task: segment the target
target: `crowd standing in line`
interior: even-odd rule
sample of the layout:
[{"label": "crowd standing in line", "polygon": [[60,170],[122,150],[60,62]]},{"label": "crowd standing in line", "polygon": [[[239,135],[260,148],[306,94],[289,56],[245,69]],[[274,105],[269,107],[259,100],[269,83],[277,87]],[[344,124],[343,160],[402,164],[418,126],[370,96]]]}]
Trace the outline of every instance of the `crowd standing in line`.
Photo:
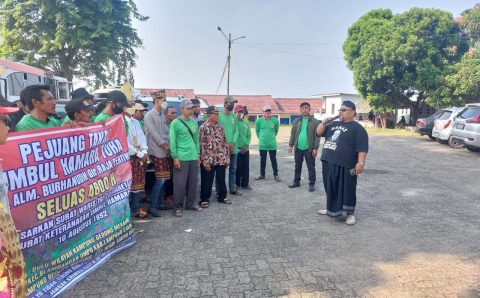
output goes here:
[{"label": "crowd standing in line", "polygon": [[[198,211],[208,208],[215,179],[216,199],[219,203],[232,204],[230,195],[241,196],[239,189],[252,190],[249,179],[251,130],[249,121],[244,118],[249,112],[231,96],[224,98],[224,111],[212,106],[207,107],[205,116],[201,114],[199,99],[184,99],[180,105],[180,117],[175,108],[169,106],[164,89],[152,94],[153,108],[147,113],[147,105],[140,100],[129,102],[125,94],[117,90],[108,93],[107,98],[99,103],[83,87],[72,92],[72,99],[65,107],[67,115],[61,122],[54,117],[56,101],[48,85],[31,85],[23,89],[16,108],[0,107],[0,144],[4,143],[8,131],[25,131],[62,126],[72,127],[105,121],[119,114],[124,120],[132,171],[132,182],[130,199],[131,215],[136,218],[147,219],[161,216],[160,211],[173,209],[174,216],[181,217],[184,209]],[[302,166],[304,159],[308,168],[309,192],[315,191],[316,176],[315,171],[315,160],[317,156],[321,137],[325,138],[321,156],[323,183],[327,196],[326,209],[319,210],[320,214],[335,217],[346,216],[347,225],[355,225],[356,191],[358,177],[364,170],[368,149],[368,136],[366,130],[354,120],[357,108],[353,102],[345,101],[339,111],[339,121],[329,118],[322,123],[311,116],[309,103],[305,102],[300,105],[301,118],[293,122],[289,144],[289,152],[294,153],[295,165],[293,183],[288,186],[294,188],[300,187]],[[265,180],[267,154],[270,158],[274,181],[280,182],[277,160],[277,137],[279,130],[279,120],[272,116],[272,108],[266,104],[263,108],[263,116],[256,120],[255,127],[260,155],[260,174],[255,180]],[[8,232],[12,227],[9,218],[9,204],[6,198],[6,187],[0,183],[0,234],[2,257],[9,260],[11,266],[24,266],[21,254],[17,254],[18,237]],[[155,179],[146,210],[141,208],[141,194],[145,193],[146,169],[150,162],[153,166]],[[23,291],[21,277],[17,280],[8,280],[11,291]],[[197,183],[200,175],[200,197],[197,201]],[[2,106],[12,104],[0,99]]]}]

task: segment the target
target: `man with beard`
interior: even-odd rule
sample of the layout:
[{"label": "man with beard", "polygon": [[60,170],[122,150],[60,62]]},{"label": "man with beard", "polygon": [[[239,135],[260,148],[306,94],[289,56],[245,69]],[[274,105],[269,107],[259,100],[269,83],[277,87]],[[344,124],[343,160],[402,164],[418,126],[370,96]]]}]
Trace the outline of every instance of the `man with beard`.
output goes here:
[{"label": "man with beard", "polygon": [[196,121],[199,126],[199,127],[204,123],[204,119],[202,114],[201,112],[200,103],[199,99],[195,98],[191,99],[191,101],[193,104],[193,114],[192,119]]},{"label": "man with beard", "polygon": [[16,131],[21,131],[32,130],[55,127],[60,126],[60,121],[54,118],[56,101],[48,85],[42,84],[39,84],[26,87],[24,94],[27,105],[30,111],[30,114],[23,116],[16,126]]},{"label": "man with beard", "polygon": [[356,203],[356,198],[357,176],[363,173],[368,150],[368,135],[364,127],[354,120],[356,113],[356,107],[354,103],[350,101],[344,101],[341,107],[339,121],[332,122],[332,118],[327,119],[324,123],[320,124],[317,129],[317,135],[325,137],[325,142],[323,148],[321,157],[322,165],[323,183],[327,197],[327,208],[318,211],[319,214],[326,215],[333,217],[340,217],[346,215],[346,225],[354,225],[356,221],[354,214]]}]

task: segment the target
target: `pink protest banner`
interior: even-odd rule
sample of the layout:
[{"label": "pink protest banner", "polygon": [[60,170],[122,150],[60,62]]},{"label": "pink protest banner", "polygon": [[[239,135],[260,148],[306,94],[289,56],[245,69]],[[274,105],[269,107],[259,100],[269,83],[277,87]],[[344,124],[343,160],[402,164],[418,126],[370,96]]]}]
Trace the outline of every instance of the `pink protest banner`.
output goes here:
[{"label": "pink protest banner", "polygon": [[114,254],[135,244],[128,200],[131,183],[131,171],[124,122],[120,115],[109,119],[106,123],[74,128],[61,127],[12,134],[5,145],[0,146],[0,157],[3,161],[4,178],[8,183],[8,197],[13,218],[20,237],[20,245],[25,259],[28,293],[30,297],[56,296],[72,286],[107,260]]}]

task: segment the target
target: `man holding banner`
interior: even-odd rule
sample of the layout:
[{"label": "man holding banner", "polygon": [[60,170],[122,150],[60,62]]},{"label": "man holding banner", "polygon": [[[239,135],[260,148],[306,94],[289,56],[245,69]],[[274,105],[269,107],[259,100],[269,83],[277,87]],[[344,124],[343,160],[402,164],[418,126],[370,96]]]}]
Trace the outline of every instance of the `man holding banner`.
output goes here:
[{"label": "man holding banner", "polygon": [[[23,278],[21,254],[25,260],[26,290],[6,297],[53,297],[58,296],[101,265],[113,255],[135,243],[134,233],[128,199],[131,189],[132,175],[127,140],[125,136],[124,122],[121,116],[114,116],[101,124],[75,127],[68,129],[61,127],[15,133],[9,136],[8,143],[0,146],[0,157],[3,169],[0,182],[8,181],[8,204],[3,203],[0,218],[2,249],[0,257],[0,287],[3,292],[6,284],[5,274],[16,284]],[[0,139],[5,139],[6,117],[0,115]],[[13,236],[20,240],[21,253],[15,253],[15,246],[11,240]],[[8,211],[6,206],[10,207],[9,213],[13,219],[14,226],[5,219]],[[9,287],[10,294],[15,290]],[[19,237],[15,237],[18,229]]]},{"label": "man holding banner", "polygon": [[[26,297],[25,265],[23,255],[21,251],[19,239],[16,228],[10,213],[10,205],[8,199],[6,181],[0,180],[0,297]],[[6,107],[0,107],[0,145],[5,144],[9,128],[7,124],[9,114],[16,112],[20,109],[16,108]],[[3,177],[1,158],[0,160],[0,178]]]}]

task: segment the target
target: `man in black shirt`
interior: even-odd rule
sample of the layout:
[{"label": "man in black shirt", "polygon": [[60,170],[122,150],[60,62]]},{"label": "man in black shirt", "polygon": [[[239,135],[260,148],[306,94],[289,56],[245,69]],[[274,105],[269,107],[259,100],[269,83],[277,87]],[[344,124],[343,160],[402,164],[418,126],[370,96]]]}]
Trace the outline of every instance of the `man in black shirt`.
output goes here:
[{"label": "man in black shirt", "polygon": [[365,162],[368,150],[368,135],[366,131],[358,122],[354,121],[354,117],[356,114],[356,107],[354,103],[350,101],[344,101],[341,107],[339,121],[332,121],[331,117],[317,127],[317,135],[325,137],[325,141],[321,156],[323,180],[324,186],[327,196],[327,206],[326,210],[319,210],[320,214],[335,217],[339,217],[347,214],[346,224],[351,225],[355,224],[354,212],[356,204],[356,196],[357,176],[364,171]]}]

